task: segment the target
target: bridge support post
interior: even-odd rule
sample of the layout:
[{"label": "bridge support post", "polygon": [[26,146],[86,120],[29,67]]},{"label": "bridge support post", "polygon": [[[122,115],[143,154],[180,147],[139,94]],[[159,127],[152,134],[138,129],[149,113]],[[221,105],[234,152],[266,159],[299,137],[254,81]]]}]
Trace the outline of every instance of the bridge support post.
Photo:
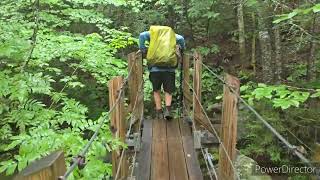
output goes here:
[{"label": "bridge support post", "polygon": [[233,163],[236,157],[236,153],[237,131],[237,127],[238,105],[237,107],[238,100],[237,96],[229,88],[230,85],[235,93],[239,94],[239,90],[240,84],[239,79],[235,77],[228,74],[226,76],[226,85],[224,85],[223,106],[222,112],[221,133],[220,135],[223,146],[224,144],[225,150],[220,144],[219,157],[219,173],[220,179],[235,179],[235,173],[237,173],[233,171],[232,165],[229,160],[228,155]]},{"label": "bridge support post", "polygon": [[[193,91],[194,89],[193,96],[193,114],[192,112],[193,117],[192,118],[196,121],[198,122],[202,120],[201,117],[202,117],[201,100],[201,90],[202,62],[202,57],[199,52],[195,52],[194,55],[194,64],[193,83]],[[201,143],[201,139],[200,135],[201,133],[195,129],[193,129],[194,143],[194,148],[196,149],[200,149]],[[194,127],[197,125],[195,124],[193,127]],[[200,124],[202,124],[201,121]],[[200,120],[199,118],[200,116]]]},{"label": "bridge support post", "polygon": [[[115,108],[110,114],[111,121],[110,128],[113,133],[113,137],[118,139],[122,142],[125,142],[126,130],[127,128],[125,119],[124,114],[124,94],[119,94],[120,90],[123,83],[123,77],[119,76],[114,78],[109,82],[109,106],[110,108],[114,106],[115,104]],[[122,179],[126,177],[127,177],[127,173],[128,167],[126,155],[125,153],[121,163],[120,160],[121,152],[122,151],[118,150],[112,152],[112,172],[114,177],[116,176],[117,172],[118,165],[120,164],[120,171],[118,175],[118,179]],[[118,101],[119,95],[121,96],[118,103]]]},{"label": "bridge support post", "polygon": [[[143,91],[143,83],[143,66],[142,57],[141,53],[140,53],[133,52],[128,55],[128,71],[129,73],[132,68],[131,74],[129,77],[128,81],[129,89],[129,103],[130,101],[129,108],[129,112],[133,113],[134,119],[134,123],[136,123],[139,125],[141,120],[142,120],[140,116],[144,108],[143,103],[144,98],[142,93],[139,92]],[[137,129],[139,127],[135,126],[136,130]]]},{"label": "bridge support post", "polygon": [[201,55],[197,52],[195,52],[194,57],[194,64],[193,83],[193,91],[194,89],[193,97],[193,119],[195,120],[199,118],[197,117],[201,117],[202,113],[201,106],[201,85],[202,67],[202,59]]},{"label": "bridge support post", "polygon": [[183,89],[183,106],[185,106],[181,108],[183,108],[183,117],[190,117],[190,104],[192,101],[192,96],[190,92],[190,89],[188,85],[190,78],[189,67],[190,69],[190,56],[188,55],[184,55],[183,60],[183,83],[182,81]]},{"label": "bridge support post", "polygon": [[213,133],[210,126],[210,122],[207,121],[207,119],[202,111],[201,102],[201,89],[202,69],[202,57],[200,53],[196,52],[194,54],[194,63],[193,82],[193,91],[194,89],[193,98],[193,115],[192,117],[195,122],[199,124],[200,124],[207,129],[212,133]]}]

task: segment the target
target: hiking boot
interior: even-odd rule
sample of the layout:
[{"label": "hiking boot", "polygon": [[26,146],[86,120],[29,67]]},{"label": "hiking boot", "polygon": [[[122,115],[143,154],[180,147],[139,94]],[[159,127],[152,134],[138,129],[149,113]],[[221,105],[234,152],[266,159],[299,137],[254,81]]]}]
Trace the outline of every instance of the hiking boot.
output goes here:
[{"label": "hiking boot", "polygon": [[164,111],[164,116],[166,120],[172,120],[173,118],[171,111],[169,108],[166,108],[165,113]]},{"label": "hiking boot", "polygon": [[158,119],[163,119],[163,114],[162,110],[156,110],[155,114],[155,118]]}]

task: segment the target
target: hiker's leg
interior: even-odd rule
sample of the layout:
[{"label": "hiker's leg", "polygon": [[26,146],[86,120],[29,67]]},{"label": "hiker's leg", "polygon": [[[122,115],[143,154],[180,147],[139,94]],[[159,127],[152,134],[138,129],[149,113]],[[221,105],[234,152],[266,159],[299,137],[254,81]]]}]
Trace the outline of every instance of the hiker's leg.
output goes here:
[{"label": "hiker's leg", "polygon": [[175,72],[163,72],[163,74],[162,74],[164,78],[163,86],[165,93],[165,102],[166,106],[171,106],[172,102],[172,94],[174,93],[175,89]]},{"label": "hiker's leg", "polygon": [[172,101],[172,94],[171,94],[167,92],[165,92],[165,103],[167,108],[169,106],[170,108]]},{"label": "hiker's leg", "polygon": [[150,72],[150,73],[149,77],[152,84],[153,89],[153,93],[155,104],[155,108],[157,111],[162,110],[161,96],[160,92],[161,94],[161,74],[158,72]]},{"label": "hiker's leg", "polygon": [[165,72],[165,74],[163,74],[164,80],[165,78],[163,85],[165,93],[165,100],[166,108],[164,114],[164,115],[167,120],[169,120],[173,118],[173,116],[171,112],[172,99],[172,95],[175,90],[175,73],[173,72]]},{"label": "hiker's leg", "polygon": [[161,93],[159,89],[158,91],[154,91],[153,94],[154,94],[154,98],[156,109],[157,111],[162,109],[161,100]]}]

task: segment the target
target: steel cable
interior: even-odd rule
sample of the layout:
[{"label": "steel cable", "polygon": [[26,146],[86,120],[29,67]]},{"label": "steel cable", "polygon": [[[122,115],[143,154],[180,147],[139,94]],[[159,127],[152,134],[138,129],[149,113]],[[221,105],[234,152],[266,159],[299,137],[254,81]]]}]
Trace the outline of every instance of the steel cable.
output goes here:
[{"label": "steel cable", "polygon": [[[134,117],[133,115],[134,115],[133,111],[134,112],[140,95],[141,95],[143,85],[143,81],[142,81],[139,87],[139,88],[138,92],[141,92],[139,93],[137,93],[134,104],[132,112],[130,116],[130,123],[129,128],[126,134],[126,136],[127,138],[130,134],[132,129]],[[116,173],[115,180],[117,180],[120,170],[120,166],[122,162],[122,158],[123,160],[125,150],[123,149],[121,153],[121,155],[119,160],[120,164],[119,162]]]},{"label": "steel cable", "polygon": [[[215,73],[206,65],[202,63],[203,66],[216,77],[224,84],[230,89],[230,90],[250,111],[254,113],[257,118],[270,130],[272,134],[274,134],[282,143],[286,145],[288,149],[292,151],[301,161],[308,165],[308,166],[313,167],[313,166],[311,163],[302,153],[297,150],[296,146],[293,145],[286,140],[281,134],[277,132],[277,130],[270,125],[255,109],[251,106],[237,93],[235,91],[232,86],[223,80],[220,76]],[[319,170],[318,169],[316,173],[319,174]]]},{"label": "steel cable", "polygon": [[[128,81],[128,79],[131,75],[133,67],[134,66],[132,66],[129,71],[128,75],[127,76],[123,82],[121,86],[119,91],[118,96],[115,103],[110,109],[107,113],[107,115],[102,119],[94,133],[91,137],[89,141],[84,147],[81,151],[78,157],[84,157],[88,151],[94,141],[98,135],[99,131],[102,127],[105,121],[109,116],[109,115],[115,108],[119,103],[122,95],[124,91],[124,86],[127,85]],[[59,177],[59,179],[67,179],[79,163],[80,159],[78,158],[76,158],[63,176]]]},{"label": "steel cable", "polygon": [[216,130],[210,120],[210,119],[207,114],[204,108],[199,99],[196,95],[193,88],[191,87],[189,83],[186,84],[190,87],[189,88],[193,91],[193,94],[196,99],[199,103],[200,107],[206,118],[209,123],[210,126],[214,133],[214,134],[218,140],[218,141],[226,155],[229,162],[234,172],[237,177],[237,179],[241,180],[240,179],[240,178],[232,161],[230,157],[227,152],[227,151],[218,134]]}]

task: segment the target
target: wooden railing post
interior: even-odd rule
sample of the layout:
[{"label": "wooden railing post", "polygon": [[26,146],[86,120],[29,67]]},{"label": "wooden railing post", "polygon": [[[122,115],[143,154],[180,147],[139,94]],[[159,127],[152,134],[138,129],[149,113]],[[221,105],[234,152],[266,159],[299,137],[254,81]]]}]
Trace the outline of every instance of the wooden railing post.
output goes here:
[{"label": "wooden railing post", "polygon": [[[110,113],[111,122],[110,127],[113,133],[113,137],[120,140],[121,142],[125,142],[126,130],[127,128],[125,119],[124,114],[124,93],[120,94],[122,84],[123,84],[123,77],[119,76],[114,78],[109,82],[109,106],[110,108],[114,106],[115,104],[115,106],[114,110]],[[114,178],[116,175],[118,166],[120,163],[120,171],[117,179],[121,179],[126,177],[127,175],[128,166],[125,154],[121,162],[119,162],[121,153],[120,149],[112,152],[112,171]],[[118,103],[117,101],[119,95],[121,95],[121,96]]]},{"label": "wooden railing post", "polygon": [[193,97],[193,118],[194,120],[199,119],[196,117],[201,117],[202,112],[201,109],[201,85],[202,67],[202,59],[201,55],[197,52],[195,52],[194,57],[194,64],[193,83],[193,88],[194,92]]},{"label": "wooden railing post", "polygon": [[234,92],[239,93],[240,81],[235,77],[228,74],[226,76],[226,81],[227,85],[224,86],[223,105],[222,120],[221,125],[221,132],[220,136],[222,143],[225,147],[225,151],[220,144],[219,157],[219,173],[220,179],[235,179],[235,173],[229,160],[228,159],[227,155],[229,156],[232,162],[234,162],[236,157],[237,130],[237,126],[238,106],[237,107],[238,100],[237,96],[229,89],[228,85],[232,86]]},{"label": "wooden railing post", "polygon": [[183,109],[183,113],[184,117],[189,117],[190,109],[190,104],[192,101],[192,97],[190,91],[189,85],[188,85],[190,78],[190,74],[189,70],[190,66],[190,56],[188,55],[184,55],[183,60],[183,84],[182,82],[183,88],[183,103],[184,107],[182,107]]},{"label": "wooden railing post", "polygon": [[57,151],[32,163],[28,166],[22,171],[13,179],[18,180],[56,180],[61,176],[63,176],[66,171],[66,166],[63,151]]},{"label": "wooden railing post", "polygon": [[[197,52],[195,52],[194,57],[194,63],[193,82],[193,91],[194,89],[193,96],[193,110],[192,117],[194,121],[199,122],[196,120],[200,118],[198,117],[202,117],[201,100],[201,89],[202,63],[202,59],[201,55]],[[196,129],[193,129],[194,143],[194,148],[199,149],[201,146],[201,142],[200,131],[196,131]],[[195,123],[193,127],[197,126],[196,125]]]},{"label": "wooden railing post", "polygon": [[[128,55],[128,71],[129,73],[132,68],[131,74],[129,77],[128,81],[129,89],[129,112],[133,113],[134,118],[135,122],[133,123],[139,122],[136,124],[140,124],[141,119],[140,115],[143,110],[143,93],[138,92],[143,90],[141,86],[143,86],[142,82],[143,80],[143,66],[142,57],[141,53],[139,53],[133,52]],[[133,110],[134,106],[136,105],[134,113]],[[138,99],[136,98],[137,96],[138,94]],[[136,99],[138,101],[135,103]]]}]

